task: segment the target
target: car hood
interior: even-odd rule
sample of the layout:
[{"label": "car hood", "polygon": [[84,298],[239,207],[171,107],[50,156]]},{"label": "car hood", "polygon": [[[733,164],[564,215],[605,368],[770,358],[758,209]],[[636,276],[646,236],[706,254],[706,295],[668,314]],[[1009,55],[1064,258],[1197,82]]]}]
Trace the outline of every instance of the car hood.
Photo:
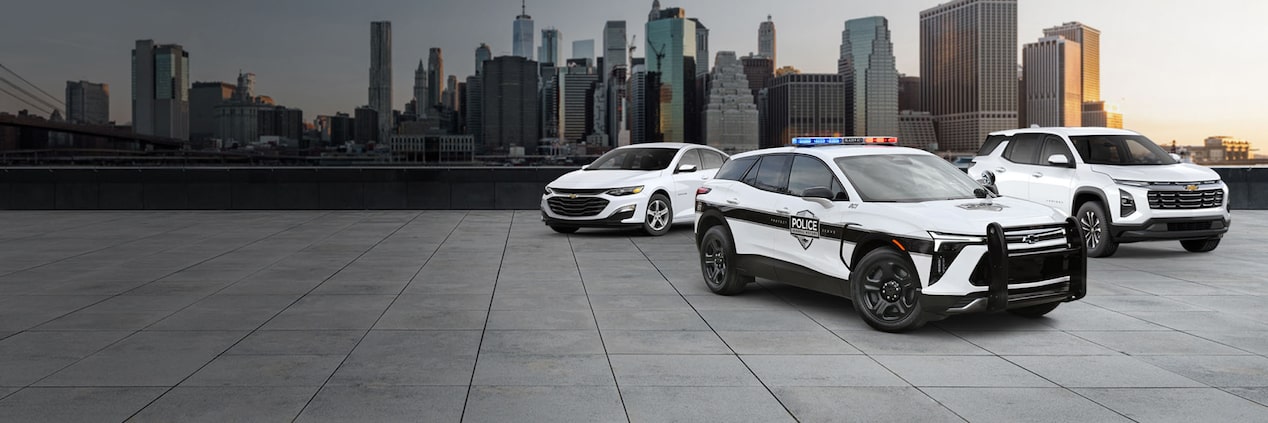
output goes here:
[{"label": "car hood", "polygon": [[1089,165],[1091,170],[1108,176],[1114,179],[1123,180],[1155,182],[1193,182],[1215,180],[1220,180],[1219,174],[1209,168],[1197,165],[1185,163],[1167,165],[1146,165],[1126,166],[1104,165]]},{"label": "car hood", "polygon": [[547,185],[552,188],[587,189],[615,188],[633,186],[647,183],[660,177],[664,171],[660,170],[649,171],[637,170],[578,170],[567,173]]},{"label": "car hood", "polygon": [[918,203],[890,203],[884,209],[884,215],[888,218],[913,224],[907,236],[928,237],[927,231],[967,235],[985,235],[986,227],[991,223],[998,223],[1005,227],[1039,225],[1064,222],[1066,218],[1064,214],[1053,208],[1029,201],[1007,197],[999,197],[988,200],[976,199],[933,201]]}]

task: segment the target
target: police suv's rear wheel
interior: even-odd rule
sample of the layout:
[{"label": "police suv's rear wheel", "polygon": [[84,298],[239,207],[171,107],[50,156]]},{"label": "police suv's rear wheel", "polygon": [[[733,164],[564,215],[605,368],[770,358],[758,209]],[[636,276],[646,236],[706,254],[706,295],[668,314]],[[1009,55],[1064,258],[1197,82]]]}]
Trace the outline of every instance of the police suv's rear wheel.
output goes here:
[{"label": "police suv's rear wheel", "polygon": [[651,196],[647,205],[643,227],[644,232],[652,236],[658,236],[663,235],[668,232],[672,223],[673,214],[670,200],[663,194],[658,193]]},{"label": "police suv's rear wheel", "polygon": [[1052,311],[1060,305],[1060,302],[1049,303],[1012,309],[1009,309],[1008,312],[1017,315],[1025,317],[1036,318],[1043,316]]},{"label": "police suv's rear wheel", "polygon": [[1221,239],[1217,238],[1212,239],[1198,240],[1184,240],[1180,242],[1185,249],[1190,252],[1210,252],[1217,248]]},{"label": "police suv's rear wheel", "polygon": [[1088,257],[1111,257],[1116,251],[1119,245],[1111,237],[1109,227],[1110,222],[1103,206],[1096,202],[1088,202],[1079,207],[1077,217],[1084,240]]},{"label": "police suv's rear wheel", "polygon": [[870,252],[860,261],[851,277],[854,307],[862,319],[871,327],[886,332],[899,332],[918,328],[925,323],[919,306],[920,288],[918,274],[908,259],[898,252],[888,248],[881,248]]},{"label": "police suv's rear wheel", "polygon": [[575,233],[580,228],[576,227],[561,226],[551,225],[550,228],[558,233],[567,234]]},{"label": "police suv's rear wheel", "polygon": [[734,265],[735,261],[735,251],[733,241],[730,234],[725,227],[720,225],[711,227],[702,238],[699,252],[702,272],[707,287],[716,294],[725,295],[732,295],[740,293],[746,284],[746,278],[740,275]]}]

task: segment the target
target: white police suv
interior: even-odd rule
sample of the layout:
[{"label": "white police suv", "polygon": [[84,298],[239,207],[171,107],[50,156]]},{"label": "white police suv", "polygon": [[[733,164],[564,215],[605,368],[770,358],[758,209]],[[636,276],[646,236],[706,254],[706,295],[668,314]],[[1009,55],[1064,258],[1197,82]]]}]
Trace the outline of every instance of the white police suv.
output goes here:
[{"label": "white police suv", "polygon": [[1076,217],[1081,224],[1089,257],[1105,257],[1114,254],[1120,243],[1156,240],[1177,240],[1190,252],[1207,252],[1215,249],[1232,222],[1228,206],[1228,189],[1217,173],[1206,167],[1180,162],[1146,137],[1133,131],[1105,128],[1036,128],[990,133],[968,173],[983,183],[994,185],[1000,194],[1043,203]]},{"label": "white police suv", "polygon": [[998,198],[951,164],[929,152],[896,146],[893,137],[795,138],[792,146],[737,154],[696,192],[696,239],[703,276],[710,291],[724,295],[737,294],[757,276],[852,299],[859,316],[872,327],[884,331],[904,331],[950,315],[989,310],[1007,310],[1025,316],[1043,316],[1063,302],[1081,299],[1086,293],[1086,256],[1077,224],[1053,208],[1021,199]]},{"label": "white police suv", "polygon": [[659,236],[668,232],[672,224],[692,222],[694,196],[698,187],[714,175],[728,157],[720,151],[703,145],[675,143],[650,143],[617,148],[603,155],[582,169],[565,174],[546,185],[540,204],[543,222],[559,233],[572,233],[583,227],[640,227],[650,235]]}]

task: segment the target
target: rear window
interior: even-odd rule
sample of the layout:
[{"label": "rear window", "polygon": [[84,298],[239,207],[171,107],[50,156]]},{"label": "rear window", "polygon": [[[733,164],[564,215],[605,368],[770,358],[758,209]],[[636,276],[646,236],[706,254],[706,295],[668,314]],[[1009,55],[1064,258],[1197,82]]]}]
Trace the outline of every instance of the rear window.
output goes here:
[{"label": "rear window", "polygon": [[716,179],[739,181],[759,158],[756,156],[730,160],[723,164],[715,176]]},{"label": "rear window", "polygon": [[977,156],[986,156],[991,154],[999,144],[1007,139],[1007,137],[1000,135],[992,135],[987,137],[983,144],[977,153]]}]

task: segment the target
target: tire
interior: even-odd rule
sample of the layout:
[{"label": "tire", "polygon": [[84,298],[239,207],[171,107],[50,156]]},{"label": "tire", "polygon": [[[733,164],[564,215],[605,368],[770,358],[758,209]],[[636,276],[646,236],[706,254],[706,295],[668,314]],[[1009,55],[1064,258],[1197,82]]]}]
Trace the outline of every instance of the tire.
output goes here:
[{"label": "tire", "polygon": [[1085,202],[1078,210],[1076,217],[1083,235],[1088,257],[1108,257],[1114,255],[1119,244],[1112,239],[1109,226],[1111,222],[1103,206],[1097,202]]},{"label": "tire", "polygon": [[550,228],[556,232],[563,234],[571,234],[577,232],[579,228],[577,227],[559,226],[551,225]]},{"label": "tire", "polygon": [[920,327],[926,322],[920,306],[920,283],[918,274],[910,260],[905,256],[890,248],[880,248],[867,253],[860,261],[851,275],[851,284],[854,308],[865,322],[874,329],[886,332],[899,332],[912,330]]},{"label": "tire", "polygon": [[1214,239],[1192,240],[1184,240],[1180,242],[1184,249],[1190,252],[1204,253],[1212,251],[1217,248],[1221,240],[1220,238],[1212,238]]},{"label": "tire", "polygon": [[1010,313],[1020,316],[1031,318],[1037,318],[1043,316],[1057,308],[1060,304],[1060,302],[1051,302],[1053,303],[1048,303],[1031,306],[1006,310]]},{"label": "tire", "polygon": [[642,226],[643,231],[649,235],[654,236],[660,236],[666,234],[672,226],[673,220],[673,215],[672,204],[669,198],[659,192],[651,196],[646,207],[644,222]]},{"label": "tire", "polygon": [[748,279],[739,274],[735,262],[736,255],[733,240],[728,230],[724,226],[718,225],[708,229],[701,241],[699,253],[702,275],[706,285],[713,293],[721,295],[734,295],[743,291]]}]

